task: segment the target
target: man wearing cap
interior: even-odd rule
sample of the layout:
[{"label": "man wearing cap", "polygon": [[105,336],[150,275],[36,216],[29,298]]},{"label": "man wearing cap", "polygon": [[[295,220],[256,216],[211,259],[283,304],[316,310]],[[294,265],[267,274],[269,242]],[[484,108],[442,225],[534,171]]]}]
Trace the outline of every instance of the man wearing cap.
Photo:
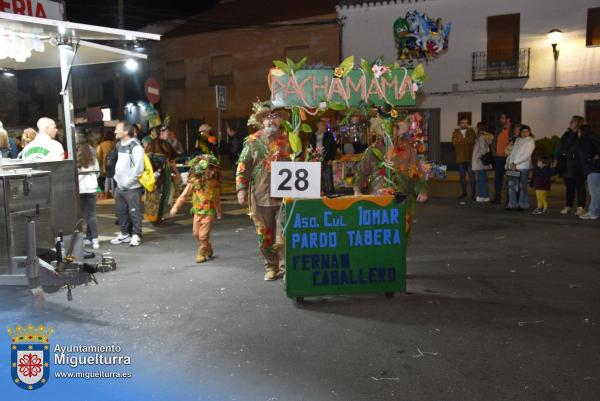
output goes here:
[{"label": "man wearing cap", "polygon": [[216,155],[216,137],[210,135],[212,127],[205,123],[200,126],[198,130],[199,134],[198,138],[195,144],[195,149],[201,154],[211,154]]},{"label": "man wearing cap", "polygon": [[335,158],[337,149],[335,139],[332,132],[327,129],[329,121],[326,117],[322,117],[316,122],[317,129],[310,138],[310,143],[311,147],[323,156],[321,167],[323,180],[325,184],[325,195],[332,195],[334,191],[332,165]]},{"label": "man wearing cap", "polygon": [[263,126],[259,131],[249,136],[239,157],[236,178],[236,186],[238,201],[242,206],[246,205],[250,202],[252,216],[259,239],[259,247],[265,259],[266,273],[264,279],[270,282],[284,275],[285,269],[284,245],[280,222],[278,220],[278,214],[282,200],[273,198],[270,193],[271,163],[277,161],[289,161],[291,152],[288,135],[281,130],[281,123],[290,116],[286,111],[273,111],[268,107],[262,107],[254,116],[255,120]]}]

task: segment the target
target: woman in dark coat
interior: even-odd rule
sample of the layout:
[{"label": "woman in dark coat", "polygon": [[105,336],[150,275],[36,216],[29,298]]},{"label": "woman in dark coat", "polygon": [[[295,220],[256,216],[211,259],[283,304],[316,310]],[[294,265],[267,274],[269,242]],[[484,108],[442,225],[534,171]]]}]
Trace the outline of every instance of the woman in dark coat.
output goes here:
[{"label": "woman in dark coat", "polygon": [[585,176],[583,172],[583,167],[584,163],[581,150],[581,132],[580,128],[584,122],[583,117],[577,116],[573,116],[571,120],[569,128],[562,136],[559,147],[558,164],[558,170],[559,174],[564,180],[566,188],[566,206],[562,209],[560,213],[565,215],[572,211],[574,207],[575,196],[577,195],[577,208],[574,213],[578,216],[584,215],[586,200]]}]

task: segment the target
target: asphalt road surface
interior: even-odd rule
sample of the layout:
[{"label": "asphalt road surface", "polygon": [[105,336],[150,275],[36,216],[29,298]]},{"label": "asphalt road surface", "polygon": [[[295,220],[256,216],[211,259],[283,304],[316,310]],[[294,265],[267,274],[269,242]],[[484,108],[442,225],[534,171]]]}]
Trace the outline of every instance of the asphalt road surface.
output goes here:
[{"label": "asphalt road surface", "polygon": [[[101,252],[110,252],[118,261],[118,271],[97,275],[100,284],[75,288],[73,301],[68,302],[64,291],[46,295],[45,310],[36,313],[28,304],[26,291],[0,288],[0,321],[7,322],[37,316],[63,330],[92,339],[131,341],[134,351],[165,363],[155,369],[178,369],[182,390],[201,399],[229,400],[314,401],[328,400],[359,401],[399,400],[414,401],[521,401],[595,401],[600,399],[600,222],[586,222],[554,212],[541,217],[524,212],[507,212],[491,205],[459,204],[447,198],[432,198],[428,204],[418,206],[407,262],[407,293],[386,300],[382,294],[315,298],[300,306],[286,297],[282,281],[264,282],[256,235],[249,219],[229,195],[225,202],[226,217],[216,225],[212,237],[216,258],[200,266],[194,263],[197,245],[191,234],[191,217],[183,215],[167,220],[161,227],[145,227],[144,245],[135,248],[103,242]],[[116,230],[111,205],[99,207],[103,239],[109,239]]]}]

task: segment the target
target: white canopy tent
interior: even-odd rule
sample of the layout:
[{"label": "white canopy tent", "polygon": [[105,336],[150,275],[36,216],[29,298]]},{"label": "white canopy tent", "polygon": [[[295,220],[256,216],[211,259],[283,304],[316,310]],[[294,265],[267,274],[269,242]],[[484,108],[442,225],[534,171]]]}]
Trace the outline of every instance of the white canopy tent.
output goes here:
[{"label": "white canopy tent", "polygon": [[74,142],[74,120],[69,77],[72,66],[124,61],[131,58],[146,59],[147,55],[137,52],[96,43],[91,41],[113,41],[160,40],[160,35],[141,32],[40,18],[0,12],[0,69],[18,70],[60,67],[61,71],[65,132],[69,159],[73,158]]}]

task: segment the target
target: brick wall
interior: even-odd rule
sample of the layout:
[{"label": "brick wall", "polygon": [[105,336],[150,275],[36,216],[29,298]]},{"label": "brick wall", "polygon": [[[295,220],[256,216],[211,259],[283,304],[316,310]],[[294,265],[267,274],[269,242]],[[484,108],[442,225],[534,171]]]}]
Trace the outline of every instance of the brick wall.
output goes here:
[{"label": "brick wall", "polygon": [[[162,114],[170,113],[172,123],[181,138],[184,134],[184,124],[186,120],[201,119],[213,126],[216,133],[217,121],[214,86],[209,86],[209,77],[215,74],[211,72],[211,58],[215,56],[231,55],[233,85],[228,85],[228,109],[222,113],[222,120],[236,118],[248,117],[252,103],[258,97],[262,100],[267,100],[269,96],[267,81],[268,70],[273,66],[272,61],[276,59],[284,59],[286,49],[301,46],[308,46],[307,55],[310,64],[321,63],[328,65],[337,65],[339,61],[339,26],[334,23],[330,24],[309,24],[296,26],[247,28],[212,32],[182,37],[166,38],[160,42],[160,61],[164,92],[164,102],[161,106]],[[175,78],[182,75],[180,60],[184,60],[184,82]],[[325,19],[336,18],[334,14],[321,17]],[[176,71],[168,71],[169,66]]]}]

